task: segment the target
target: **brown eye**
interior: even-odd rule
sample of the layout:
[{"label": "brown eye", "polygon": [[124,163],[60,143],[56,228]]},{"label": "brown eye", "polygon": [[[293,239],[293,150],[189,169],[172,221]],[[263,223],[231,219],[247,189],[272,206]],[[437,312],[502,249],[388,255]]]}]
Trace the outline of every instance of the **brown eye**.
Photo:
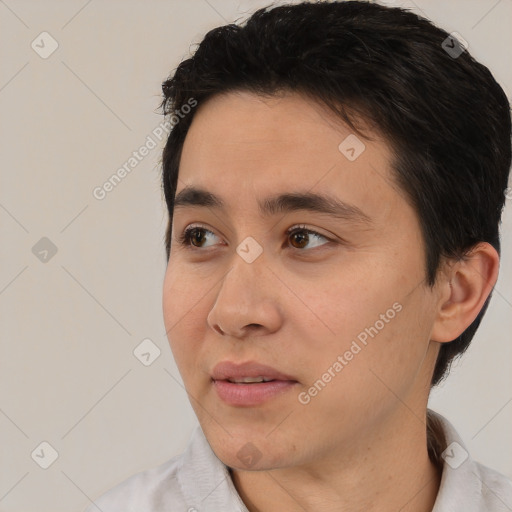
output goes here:
[{"label": "brown eye", "polygon": [[[296,249],[302,249],[307,248],[308,244],[313,244],[315,239],[322,239],[329,242],[328,238],[315,231],[308,229],[304,226],[301,226],[292,228],[287,231],[287,236],[295,242],[291,243],[292,247]],[[318,243],[312,247],[308,247],[311,249],[326,244]]]},{"label": "brown eye", "polygon": [[300,232],[293,233],[291,236],[291,240],[294,240],[300,246],[296,248],[303,248],[309,241],[309,234],[303,231],[298,231]]},{"label": "brown eye", "polygon": [[[290,240],[290,245],[295,249],[301,250],[306,249],[310,250],[329,242],[328,238],[315,231],[308,229],[304,226],[296,226],[287,230],[286,234]],[[207,244],[209,236],[217,236],[210,230],[201,226],[192,226],[187,228],[179,238],[180,244],[191,249],[201,249],[215,244]],[[319,239],[324,241],[324,243],[314,243]]]},{"label": "brown eye", "polygon": [[190,230],[189,239],[192,244],[192,245],[200,247],[202,242],[203,240],[204,242],[204,235],[203,230],[200,229],[202,228],[194,228]]},{"label": "brown eye", "polygon": [[180,237],[179,240],[180,244],[190,248],[201,248],[205,246],[201,245],[207,240],[207,236],[211,235],[215,236],[215,234],[210,230],[200,226],[194,226],[186,229]]}]

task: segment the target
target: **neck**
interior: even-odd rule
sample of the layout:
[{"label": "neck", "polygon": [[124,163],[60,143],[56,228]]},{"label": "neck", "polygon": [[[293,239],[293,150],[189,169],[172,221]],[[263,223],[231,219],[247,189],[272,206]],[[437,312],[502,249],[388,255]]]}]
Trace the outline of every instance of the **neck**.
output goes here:
[{"label": "neck", "polygon": [[277,502],[282,512],[311,511],[319,512],[346,511],[413,512],[430,512],[434,505],[440,483],[441,471],[436,458],[442,448],[442,435],[433,418],[425,416],[424,421],[407,411],[390,419],[385,426],[380,425],[377,433],[366,432],[359,439],[333,450],[328,450],[329,455],[310,464],[262,471],[246,471],[231,469],[233,483],[250,512],[268,512],[275,509]]}]

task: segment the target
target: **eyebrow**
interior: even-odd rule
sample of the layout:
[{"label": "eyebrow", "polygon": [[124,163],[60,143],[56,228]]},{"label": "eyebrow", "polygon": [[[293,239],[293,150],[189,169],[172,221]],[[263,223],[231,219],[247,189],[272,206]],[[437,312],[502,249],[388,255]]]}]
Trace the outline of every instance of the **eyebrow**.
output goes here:
[{"label": "eyebrow", "polygon": [[[328,215],[337,219],[368,224],[372,222],[370,217],[355,205],[349,204],[333,196],[314,193],[309,191],[302,192],[283,193],[275,195],[258,202],[260,213],[265,216],[269,216],[296,211],[308,211]],[[190,186],[186,186],[176,196],[174,202],[174,209],[190,207],[205,207],[225,211],[226,206],[223,200],[218,196],[201,188]]]}]

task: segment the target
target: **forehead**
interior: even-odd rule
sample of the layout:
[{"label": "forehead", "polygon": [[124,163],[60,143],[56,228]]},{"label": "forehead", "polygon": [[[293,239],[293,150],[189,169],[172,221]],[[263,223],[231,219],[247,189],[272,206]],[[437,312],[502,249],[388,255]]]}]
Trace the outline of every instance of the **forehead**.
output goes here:
[{"label": "forehead", "polygon": [[262,199],[273,194],[298,189],[329,193],[354,204],[365,205],[366,210],[379,209],[384,213],[399,199],[400,192],[394,182],[390,168],[390,151],[387,144],[375,132],[370,135],[377,140],[369,141],[356,134],[324,107],[297,94],[289,93],[278,96],[264,97],[248,92],[237,91],[215,96],[199,107],[185,140],[180,165],[177,193],[189,185],[211,191],[242,207],[247,205],[249,198],[256,196]]},{"label": "forehead", "polygon": [[315,158],[323,161],[330,157],[335,161],[339,159],[340,153],[338,147],[341,141],[351,134],[351,130],[324,107],[300,95],[292,93],[282,93],[277,96],[262,96],[244,91],[235,91],[215,96],[202,105],[196,113],[184,145],[184,154],[192,144],[195,158],[199,158],[208,150],[210,159],[214,148],[217,157],[243,160],[258,157],[264,165],[273,160],[299,162],[304,156],[308,156],[308,163]]}]

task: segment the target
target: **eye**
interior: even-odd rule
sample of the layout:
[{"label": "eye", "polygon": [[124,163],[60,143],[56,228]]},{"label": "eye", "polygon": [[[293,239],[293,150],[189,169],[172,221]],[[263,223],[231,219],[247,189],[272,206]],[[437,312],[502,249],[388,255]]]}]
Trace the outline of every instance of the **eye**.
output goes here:
[{"label": "eye", "polygon": [[184,246],[200,248],[206,246],[201,245],[205,238],[205,234],[215,236],[215,234],[210,230],[201,226],[191,226],[184,230],[183,234],[179,238],[179,243]]},{"label": "eye", "polygon": [[[294,242],[290,244],[292,248],[300,250],[306,248],[311,249],[326,244],[312,242],[324,239],[327,244],[330,240],[325,236],[313,230],[309,229],[303,225],[290,227],[286,232],[287,237]],[[194,248],[201,249],[215,244],[204,244],[205,240],[207,241],[207,237],[211,235],[217,237],[212,231],[202,226],[196,225],[188,227],[179,238],[179,243],[182,245],[192,249]]]},{"label": "eye", "polygon": [[[287,230],[286,234],[292,240],[293,240],[299,244],[299,247],[292,246],[297,249],[302,249],[310,243],[312,238],[315,239],[322,239],[327,241],[327,243],[330,242],[328,238],[313,230],[308,229],[306,226],[300,225],[302,226],[295,226]],[[320,244],[316,243],[318,244],[308,247],[310,249],[326,244]]]}]

